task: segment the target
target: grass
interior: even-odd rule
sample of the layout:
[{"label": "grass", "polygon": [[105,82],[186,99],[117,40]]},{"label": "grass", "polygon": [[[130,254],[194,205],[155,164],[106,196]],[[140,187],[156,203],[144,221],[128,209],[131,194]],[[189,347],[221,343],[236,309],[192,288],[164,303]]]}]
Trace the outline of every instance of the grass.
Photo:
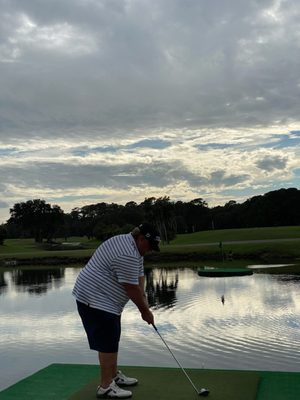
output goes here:
[{"label": "grass", "polygon": [[[222,251],[225,256],[230,250],[233,254],[235,259],[278,259],[283,259],[300,258],[300,242],[284,241],[288,239],[300,238],[300,226],[293,226],[291,227],[257,228],[207,231],[180,235],[168,245],[162,244],[160,253],[151,255],[149,259],[159,262],[180,260],[189,261],[205,259],[211,259],[218,260],[222,258]],[[97,240],[89,240],[85,237],[73,237],[68,239],[68,243],[81,243],[76,247],[65,245],[60,246],[60,249],[51,250],[45,245],[36,244],[33,239],[11,239],[5,240],[4,245],[0,247],[0,260],[8,260],[15,259],[22,260],[53,259],[57,258],[59,260],[66,258],[80,261],[89,258],[99,243]],[[259,243],[256,242],[250,243],[254,240],[270,240],[269,242]],[[229,244],[223,243],[229,241],[240,241],[239,243]],[[219,245],[221,241],[223,244],[222,250]],[[65,242],[65,239],[60,239],[59,242]],[[275,238],[277,242],[272,242]]]},{"label": "grass", "polygon": [[251,240],[266,240],[283,239],[300,238],[300,226],[291,226],[289,227],[276,227],[256,228],[238,229],[214,230],[178,235],[175,240],[172,241],[172,245],[192,244],[207,243],[218,243],[221,241],[234,241],[238,240],[242,241]]},{"label": "grass", "polygon": [[13,258],[18,259],[39,258],[51,257],[67,257],[82,258],[89,257],[93,253],[94,249],[98,246],[99,242],[93,241],[88,241],[88,239],[84,237],[83,238],[73,237],[68,239],[69,243],[79,242],[83,244],[84,248],[82,249],[75,249],[70,246],[70,249],[66,249],[66,245],[63,250],[53,250],[45,249],[43,245],[35,243],[34,239],[9,239],[5,240],[4,245],[0,247],[0,259],[9,259]]},{"label": "grass", "polygon": [[[255,259],[259,260],[294,259],[300,258],[300,226],[292,226],[290,227],[278,227],[235,229],[206,231],[189,234],[178,235],[169,245],[162,246],[162,258],[164,258],[164,253],[180,258],[187,254],[193,255],[196,259],[199,254],[199,258],[203,260],[208,259],[221,260],[225,259],[230,251],[235,259]],[[299,239],[299,242],[291,241],[287,241],[290,239]],[[265,240],[261,243],[254,242],[258,240]],[[235,241],[239,243],[225,243]],[[222,248],[220,248],[220,242],[222,242]],[[155,259],[159,259],[158,255]]]},{"label": "grass", "polygon": [[[300,257],[300,240],[296,243],[292,241],[272,242],[256,243],[258,242],[251,243],[250,241],[245,243],[241,241],[240,243],[228,244],[224,243],[222,247],[223,254],[227,254],[231,251],[236,255],[243,255],[247,254],[251,255],[255,254],[259,255],[263,253],[265,254],[271,252],[275,255],[291,255],[295,257]],[[163,252],[168,253],[187,253],[200,252],[203,254],[213,254],[215,253],[221,255],[222,253],[218,242],[213,245],[207,244],[208,245],[196,244],[182,244],[178,245],[174,244],[167,246],[163,247]]]},{"label": "grass", "polygon": [[[33,238],[27,239],[9,239],[5,240],[4,245],[0,247],[0,254],[10,252],[12,251],[18,253],[36,252],[38,249],[43,250],[44,247],[46,247],[46,243],[40,244],[35,242]],[[64,244],[81,243],[84,247],[89,248],[95,248],[99,245],[99,241],[94,240],[90,240],[86,237],[70,237],[67,241],[64,239],[57,239],[57,243]],[[72,249],[71,245],[69,249]]]}]

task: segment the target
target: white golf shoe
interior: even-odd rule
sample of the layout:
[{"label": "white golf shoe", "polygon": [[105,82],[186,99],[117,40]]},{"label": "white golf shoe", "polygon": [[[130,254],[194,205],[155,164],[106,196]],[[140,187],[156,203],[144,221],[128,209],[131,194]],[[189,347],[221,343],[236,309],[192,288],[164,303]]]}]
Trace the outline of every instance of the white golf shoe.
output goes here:
[{"label": "white golf shoe", "polygon": [[122,386],[133,386],[137,385],[138,381],[136,378],[133,378],[125,376],[122,372],[123,371],[118,370],[117,373],[116,377],[114,379],[117,385]]},{"label": "white golf shoe", "polygon": [[97,389],[96,396],[98,398],[119,399],[126,399],[132,397],[132,392],[130,391],[121,389],[115,382],[114,379],[109,386],[107,387],[109,388],[103,388],[99,386]]}]

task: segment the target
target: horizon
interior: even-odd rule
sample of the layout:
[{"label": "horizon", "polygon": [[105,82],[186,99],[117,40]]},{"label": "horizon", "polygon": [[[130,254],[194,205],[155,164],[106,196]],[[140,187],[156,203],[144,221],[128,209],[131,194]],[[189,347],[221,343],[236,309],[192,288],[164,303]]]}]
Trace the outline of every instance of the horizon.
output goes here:
[{"label": "horizon", "polygon": [[[229,200],[230,201],[235,201],[237,205],[238,204],[242,204],[246,201],[251,199],[252,197],[263,196],[271,192],[267,192],[262,194],[252,196],[245,200],[241,202],[239,202],[233,199]],[[207,203],[207,209],[211,209],[215,207],[223,207],[227,204],[226,203],[222,205],[218,204],[218,205],[211,206],[204,200],[206,199],[201,198],[203,201]],[[64,214],[70,214],[70,212],[74,210],[65,211],[59,204],[55,203],[49,203],[52,207],[56,205],[60,207]],[[275,191],[284,190],[295,189],[300,191],[300,189],[292,187],[288,187],[286,188],[280,188],[275,190]],[[92,203],[83,205],[78,207],[79,209],[84,207],[85,206],[92,206],[102,202],[98,202],[96,203]],[[109,205],[111,204],[115,204],[121,206],[125,206],[127,202],[124,204],[117,203],[113,202],[110,203],[104,202],[105,203]],[[171,198],[169,198],[170,203],[175,203],[178,201],[182,201],[182,200],[179,199],[175,200]],[[187,203],[197,199],[189,199],[191,200],[184,201],[182,202]],[[136,202],[137,206],[139,206],[146,198],[141,202]],[[37,200],[35,199],[30,199],[28,200],[19,202],[22,203],[31,200]],[[5,222],[0,222],[0,225],[3,224],[7,223],[7,221],[3,221]],[[15,205],[13,205],[9,208],[11,208]],[[38,199],[41,200],[46,200],[44,199]],[[161,196],[164,197],[168,197],[166,196]],[[47,200],[46,203],[48,203]],[[157,199],[159,198],[154,198]]]}]

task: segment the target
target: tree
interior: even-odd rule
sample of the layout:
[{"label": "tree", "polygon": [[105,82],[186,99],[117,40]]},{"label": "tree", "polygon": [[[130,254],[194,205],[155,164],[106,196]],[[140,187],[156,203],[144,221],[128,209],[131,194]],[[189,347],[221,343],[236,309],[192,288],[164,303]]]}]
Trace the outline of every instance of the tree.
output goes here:
[{"label": "tree", "polygon": [[144,214],[143,210],[141,206],[136,204],[133,200],[130,202],[126,203],[124,207],[120,211],[120,220],[125,224],[137,226],[138,225],[142,222],[144,221]]},{"label": "tree", "polygon": [[10,211],[11,216],[8,221],[8,225],[13,224],[20,226],[25,232],[29,232],[34,238],[36,242],[42,242],[45,238],[48,242],[54,237],[56,230],[64,223],[63,212],[58,205],[51,206],[43,200],[35,199],[26,202],[16,203]]},{"label": "tree", "polygon": [[161,237],[164,242],[168,243],[176,237],[176,222],[174,210],[174,203],[169,200],[171,199],[167,196],[158,198],[155,202],[154,207],[155,222],[160,232]]},{"label": "tree", "polygon": [[175,238],[176,234],[176,220],[174,210],[174,203],[170,201],[169,196],[165,196],[157,199],[153,197],[147,198],[140,204],[144,211],[145,219],[146,220],[154,225],[158,229],[161,238],[163,242],[169,243],[169,241]]},{"label": "tree", "polygon": [[209,220],[208,215],[209,215],[207,202],[201,198],[197,198],[187,203],[186,213],[185,217],[189,232],[195,232],[208,229],[209,225]]},{"label": "tree", "polygon": [[145,220],[150,222],[153,221],[154,217],[154,213],[153,206],[155,202],[156,198],[154,197],[148,197],[150,198],[145,198],[145,199],[140,205],[142,209],[144,214]]},{"label": "tree", "polygon": [[243,226],[241,221],[243,213],[241,211],[242,206],[235,201],[230,199],[223,207],[219,206],[214,207],[210,210],[210,214],[211,228],[214,229],[225,229],[240,228]]},{"label": "tree", "polygon": [[174,205],[174,210],[176,222],[176,232],[179,234],[183,234],[188,232],[188,228],[186,216],[187,216],[187,203],[186,203],[182,201],[176,201]]},{"label": "tree", "polygon": [[7,232],[3,224],[1,225],[0,226],[0,245],[4,245],[4,240],[5,240],[7,236]]}]

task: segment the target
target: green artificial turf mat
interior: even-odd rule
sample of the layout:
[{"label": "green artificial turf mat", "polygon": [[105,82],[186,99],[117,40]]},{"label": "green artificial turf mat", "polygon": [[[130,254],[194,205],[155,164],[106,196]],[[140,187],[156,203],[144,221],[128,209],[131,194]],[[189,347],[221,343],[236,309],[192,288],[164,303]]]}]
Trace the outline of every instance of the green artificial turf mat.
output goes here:
[{"label": "green artificial turf mat", "polygon": [[[166,400],[182,400],[200,398],[188,380],[180,369],[170,368],[132,367],[123,367],[122,370],[126,375],[138,378],[139,384],[131,389],[134,399],[147,400],[153,399]],[[210,389],[209,400],[255,400],[259,381],[259,374],[255,372],[241,371],[193,370],[187,369],[188,374],[196,386],[199,390],[203,387]],[[98,378],[92,380],[80,390],[69,397],[69,400],[95,400],[95,394],[98,383]]]},{"label": "green artificial turf mat", "polygon": [[[208,400],[294,400],[300,399],[300,372],[284,372],[242,371],[187,369],[189,375],[197,388],[205,387],[211,390]],[[95,399],[95,391],[98,384],[99,365],[57,364],[52,364],[6,389],[0,392],[0,400],[84,400]],[[121,367],[122,371],[131,376],[136,376],[140,382],[138,386],[132,388],[134,399],[148,400],[157,399],[162,400],[167,399],[182,400],[199,398],[193,388],[180,369],[176,368],[132,367]]]},{"label": "green artificial turf mat", "polygon": [[262,378],[259,387],[257,398],[257,400],[295,400],[300,399],[300,373],[294,372],[260,372]]},{"label": "green artificial turf mat", "polygon": [[22,380],[8,388],[0,392],[0,399],[3,400],[55,400],[66,400],[73,393],[99,374],[99,366],[97,365],[60,364],[53,364]]}]

